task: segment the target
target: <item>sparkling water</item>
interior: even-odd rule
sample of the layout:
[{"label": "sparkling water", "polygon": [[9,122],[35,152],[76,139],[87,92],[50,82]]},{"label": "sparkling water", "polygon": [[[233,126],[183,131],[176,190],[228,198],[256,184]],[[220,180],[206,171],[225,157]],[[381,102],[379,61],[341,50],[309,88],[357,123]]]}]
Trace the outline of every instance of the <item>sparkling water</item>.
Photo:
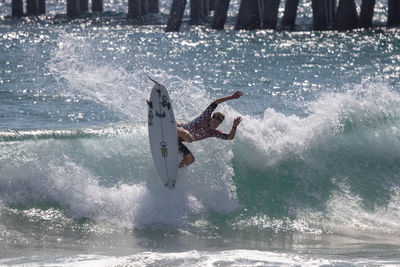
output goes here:
[{"label": "sparkling water", "polygon": [[[377,1],[374,29],[345,32],[312,32],[311,7],[309,1],[300,3],[297,31],[233,31],[239,1],[232,1],[225,31],[210,30],[208,26],[192,25],[186,16],[180,33],[164,33],[165,22],[171,1],[161,1],[161,13],[147,19],[157,23],[133,24],[125,19],[127,9],[125,1],[105,1],[106,14],[102,17],[90,15],[71,21],[57,14],[65,12],[65,1],[47,0],[48,17],[13,19],[9,17],[11,1],[7,0],[0,5],[0,265],[129,266],[157,265],[174,266],[242,265],[251,266],[302,265],[365,265],[400,264],[400,35],[398,28],[384,28],[387,12],[386,1]],[[217,110],[227,115],[219,130],[229,133],[234,117],[243,116],[234,141],[208,139],[187,145],[197,159],[194,164],[180,171],[175,190],[165,189],[154,168],[148,142],[146,101],[153,85],[148,74],[168,87],[178,122],[196,118],[215,99],[242,90],[244,97],[221,104]]]}]

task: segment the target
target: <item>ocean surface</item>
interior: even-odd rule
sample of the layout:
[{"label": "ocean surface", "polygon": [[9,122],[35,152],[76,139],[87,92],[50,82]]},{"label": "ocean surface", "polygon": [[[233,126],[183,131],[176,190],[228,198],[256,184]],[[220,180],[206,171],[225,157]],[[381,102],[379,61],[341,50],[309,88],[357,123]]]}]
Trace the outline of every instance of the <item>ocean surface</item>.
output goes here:
[{"label": "ocean surface", "polygon": [[[313,32],[310,2],[301,2],[296,31],[233,31],[239,1],[232,1],[225,31],[212,31],[208,26],[191,24],[187,12],[180,33],[164,33],[165,23],[171,1],[161,1],[161,13],[149,16],[139,23],[125,20],[127,8],[123,0],[105,1],[105,16],[90,15],[71,21],[59,14],[65,13],[65,2],[60,0],[47,0],[47,17],[14,19],[9,17],[11,0],[0,2],[0,266],[185,266],[357,266],[400,265],[400,28],[386,28],[387,1],[377,0],[373,29],[347,32]],[[196,159],[194,164],[180,171],[175,191],[165,188],[154,168],[148,142],[146,101],[153,85],[146,75],[150,75],[168,87],[178,122],[192,120],[215,99],[242,89],[243,97],[220,105],[217,109],[227,115],[220,129],[228,132],[236,115],[244,117],[234,141],[210,139],[188,144]]]}]

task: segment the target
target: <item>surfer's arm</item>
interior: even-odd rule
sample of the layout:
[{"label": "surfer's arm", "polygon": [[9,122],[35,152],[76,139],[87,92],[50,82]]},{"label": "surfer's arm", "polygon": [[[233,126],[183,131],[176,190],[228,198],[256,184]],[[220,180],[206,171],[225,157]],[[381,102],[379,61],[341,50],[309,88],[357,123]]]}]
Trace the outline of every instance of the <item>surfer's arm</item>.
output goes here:
[{"label": "surfer's arm", "polygon": [[242,119],[241,117],[238,117],[234,119],[233,125],[231,130],[229,134],[228,135],[227,141],[228,140],[233,140],[235,136],[237,127],[240,123]]},{"label": "surfer's arm", "polygon": [[244,94],[240,91],[236,91],[233,95],[220,98],[217,99],[213,102],[217,105],[229,100],[241,98],[240,97]]}]

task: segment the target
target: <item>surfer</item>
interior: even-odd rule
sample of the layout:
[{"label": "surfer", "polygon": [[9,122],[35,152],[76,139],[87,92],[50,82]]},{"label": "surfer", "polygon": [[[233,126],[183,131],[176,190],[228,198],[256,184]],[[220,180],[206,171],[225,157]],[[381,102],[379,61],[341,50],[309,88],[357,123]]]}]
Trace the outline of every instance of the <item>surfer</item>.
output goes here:
[{"label": "surfer", "polygon": [[187,166],[193,163],[196,160],[191,152],[183,143],[184,142],[190,143],[195,141],[199,141],[206,138],[213,137],[226,140],[233,140],[235,136],[237,127],[241,122],[242,118],[240,116],[234,119],[232,128],[229,134],[224,133],[216,129],[218,128],[225,119],[225,115],[220,112],[214,112],[218,105],[228,100],[237,99],[239,98],[244,94],[240,91],[236,91],[233,95],[220,98],[217,99],[209,105],[203,113],[192,121],[188,123],[181,123],[177,124],[177,129],[179,148],[179,152],[183,154],[183,158],[179,165],[179,168]]}]

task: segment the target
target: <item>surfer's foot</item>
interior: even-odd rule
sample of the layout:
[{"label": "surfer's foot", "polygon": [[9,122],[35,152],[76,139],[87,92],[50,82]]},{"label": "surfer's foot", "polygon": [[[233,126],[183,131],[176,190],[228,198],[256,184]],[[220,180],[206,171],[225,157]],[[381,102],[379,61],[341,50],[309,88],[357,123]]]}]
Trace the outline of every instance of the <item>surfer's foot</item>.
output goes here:
[{"label": "surfer's foot", "polygon": [[195,159],[193,155],[192,154],[189,154],[185,155],[181,162],[180,161],[179,168],[185,167],[193,163],[194,163]]}]

